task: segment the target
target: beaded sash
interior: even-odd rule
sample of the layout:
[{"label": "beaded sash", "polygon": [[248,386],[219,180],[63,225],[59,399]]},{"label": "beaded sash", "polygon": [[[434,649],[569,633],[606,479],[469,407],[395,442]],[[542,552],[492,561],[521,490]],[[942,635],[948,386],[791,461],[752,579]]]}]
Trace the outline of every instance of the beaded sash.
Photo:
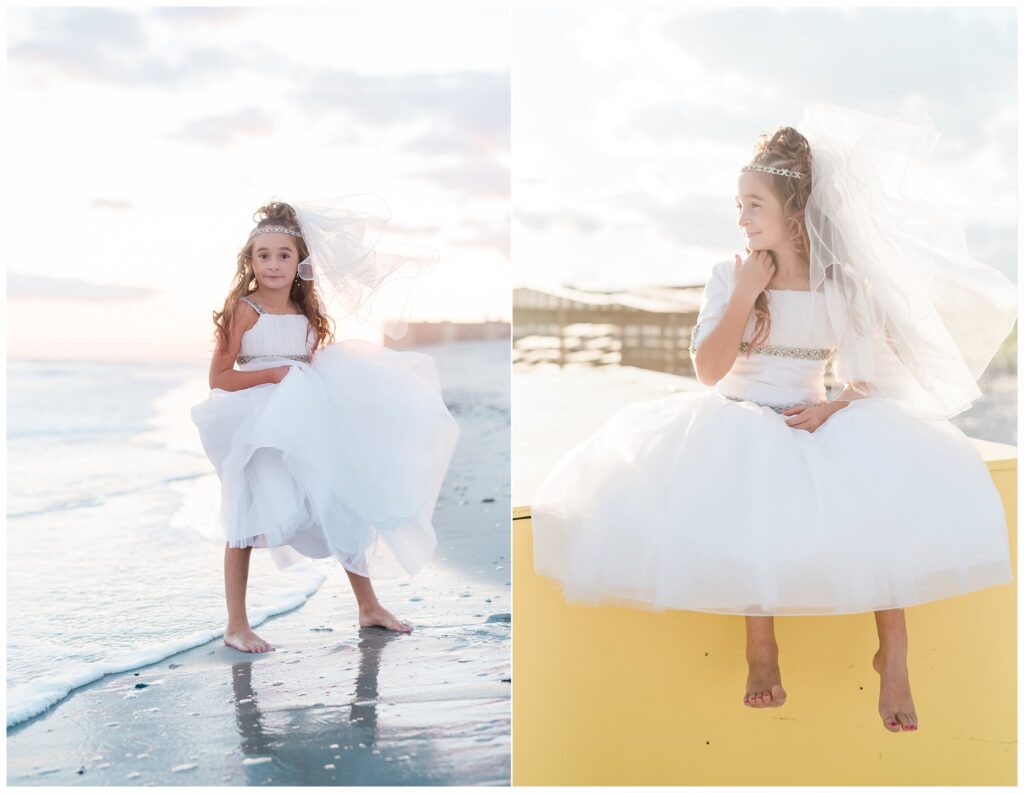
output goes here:
[{"label": "beaded sash", "polygon": [[[828,360],[834,350],[828,348],[809,348],[767,344],[753,347],[747,342],[743,341],[740,345],[740,352],[752,351],[753,353],[812,360]],[[699,334],[700,322],[693,327],[689,348],[691,354],[696,353],[696,340]]]},{"label": "beaded sash", "polygon": [[813,402],[806,403],[802,402],[794,403],[789,405],[779,406],[747,399],[721,394],[727,399],[739,402],[751,402],[760,406],[767,407],[780,414],[791,407],[798,406],[815,406],[827,404],[827,401]]},{"label": "beaded sash", "polygon": [[285,358],[310,363],[311,355],[288,355],[266,354],[258,354],[256,355],[239,355],[236,361],[240,364],[245,364],[253,360],[261,358]]}]

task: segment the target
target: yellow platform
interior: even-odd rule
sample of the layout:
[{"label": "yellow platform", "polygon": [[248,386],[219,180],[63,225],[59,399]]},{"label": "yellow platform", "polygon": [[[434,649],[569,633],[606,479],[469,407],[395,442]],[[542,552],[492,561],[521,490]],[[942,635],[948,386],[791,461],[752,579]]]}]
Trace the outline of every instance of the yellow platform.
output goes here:
[{"label": "yellow platform", "polygon": [[[619,607],[566,605],[556,583],[534,574],[529,507],[517,507],[513,516],[513,785],[877,785],[1016,785],[1016,583],[907,609],[910,674],[920,727],[915,733],[888,733],[877,712],[878,677],[870,665],[878,640],[872,614],[776,618],[786,704],[777,709],[750,709],[742,704],[746,674],[743,617],[680,611],[653,612]],[[1017,463],[1015,447],[977,441],[1005,504],[1016,579]]]}]

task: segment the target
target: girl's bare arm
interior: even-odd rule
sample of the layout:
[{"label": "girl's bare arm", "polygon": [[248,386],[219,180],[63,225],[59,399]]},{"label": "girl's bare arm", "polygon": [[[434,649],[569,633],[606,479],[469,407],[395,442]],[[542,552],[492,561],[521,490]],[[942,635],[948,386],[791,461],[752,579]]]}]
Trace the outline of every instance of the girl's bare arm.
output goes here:
[{"label": "girl's bare arm", "polygon": [[698,381],[707,386],[713,386],[730,371],[738,355],[743,333],[753,309],[757,295],[751,295],[745,291],[735,290],[731,295],[724,311],[717,324],[699,343],[694,355],[694,363]]}]

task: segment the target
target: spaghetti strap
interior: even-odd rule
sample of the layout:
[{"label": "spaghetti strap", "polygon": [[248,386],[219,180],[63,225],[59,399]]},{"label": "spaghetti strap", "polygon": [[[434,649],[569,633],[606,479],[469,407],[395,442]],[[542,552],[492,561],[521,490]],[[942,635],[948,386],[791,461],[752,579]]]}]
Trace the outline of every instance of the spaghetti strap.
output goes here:
[{"label": "spaghetti strap", "polygon": [[242,295],[240,299],[244,301],[254,308],[260,315],[266,313],[262,306],[261,306],[254,301],[249,298]]}]

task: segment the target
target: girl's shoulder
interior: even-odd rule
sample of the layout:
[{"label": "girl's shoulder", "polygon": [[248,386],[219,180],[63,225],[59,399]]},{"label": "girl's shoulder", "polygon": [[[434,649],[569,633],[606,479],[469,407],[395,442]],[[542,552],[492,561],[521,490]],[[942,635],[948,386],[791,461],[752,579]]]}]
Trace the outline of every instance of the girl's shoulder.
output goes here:
[{"label": "girl's shoulder", "polygon": [[260,304],[250,297],[243,295],[244,296],[239,296],[236,302],[236,308],[243,304],[248,306],[258,314],[263,314],[265,311]]},{"label": "girl's shoulder", "polygon": [[727,283],[731,282],[735,273],[735,260],[723,260],[714,264],[712,268],[712,276]]}]

